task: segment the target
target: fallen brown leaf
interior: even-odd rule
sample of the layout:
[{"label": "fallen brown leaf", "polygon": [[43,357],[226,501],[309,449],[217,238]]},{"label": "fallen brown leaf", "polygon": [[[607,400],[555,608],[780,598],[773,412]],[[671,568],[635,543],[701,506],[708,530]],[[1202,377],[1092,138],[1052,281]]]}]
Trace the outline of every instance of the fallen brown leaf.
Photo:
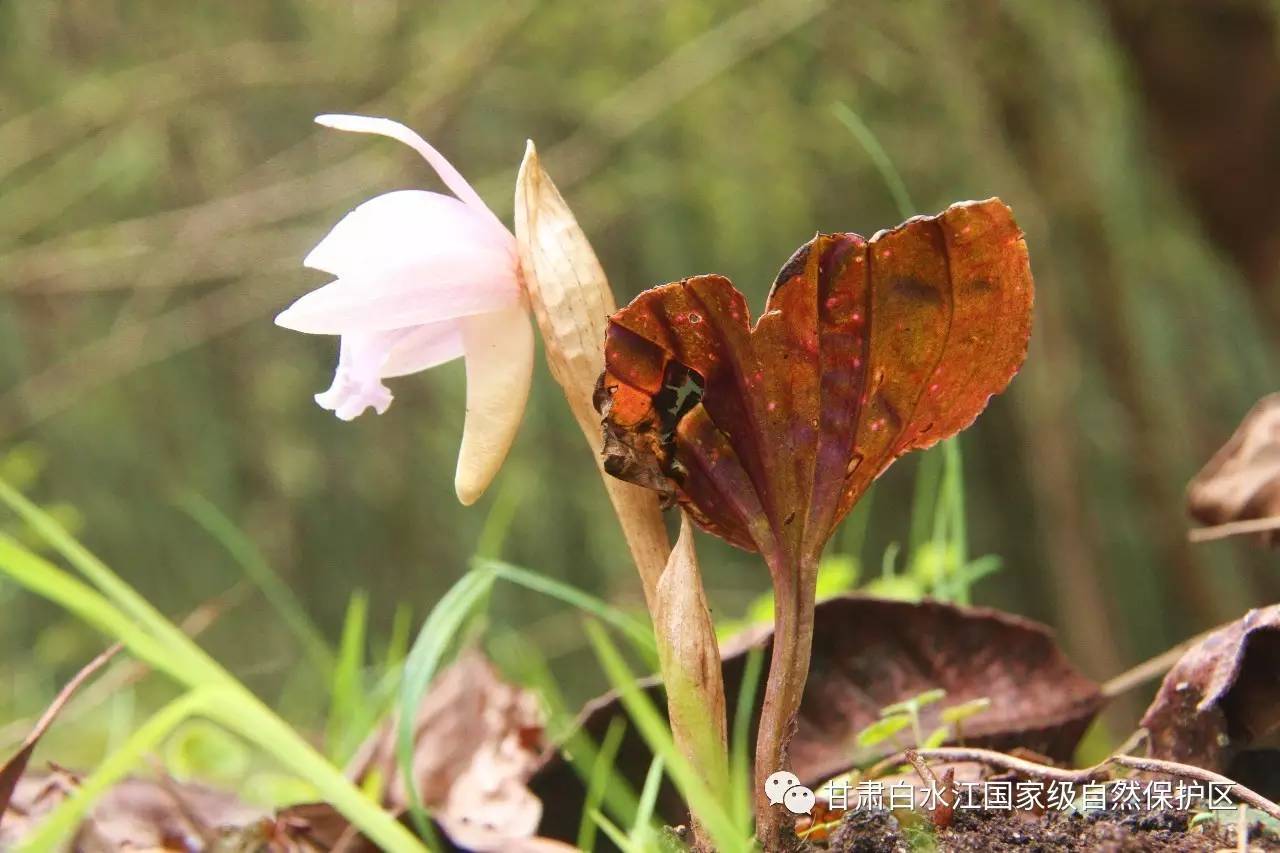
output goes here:
[{"label": "fallen brown leaf", "polygon": [[[1067,760],[1104,700],[1097,685],[1079,673],[1059,651],[1049,630],[1038,623],[989,609],[960,607],[936,602],[911,603],[847,595],[820,603],[816,609],[814,661],[791,748],[795,774],[811,787],[850,769],[897,752],[903,744],[891,741],[865,748],[856,744],[857,733],[880,717],[880,708],[938,687],[947,690],[946,700],[922,709],[921,724],[926,735],[937,726],[940,710],[972,699],[989,698],[990,707],[964,721],[965,743],[1001,749],[1027,748],[1056,759]],[[573,769],[557,754],[551,755],[529,782],[530,789],[547,805],[540,832],[556,839],[574,837],[584,787]],[[755,645],[768,655],[772,632],[763,630],[726,650],[723,673],[731,706],[739,694],[748,649]],[[627,779],[642,779],[651,757],[640,736],[627,733],[614,764]],[[613,693],[589,703],[580,724],[598,744],[611,719],[624,712]],[[683,822],[683,805],[670,789],[660,799],[661,814],[669,821]],[[661,686],[651,679],[644,684],[655,698]],[[762,682],[754,699],[757,715]]]},{"label": "fallen brown leaf", "polygon": [[1207,530],[1192,531],[1192,538],[1201,540],[1239,533],[1257,533],[1261,542],[1271,547],[1280,544],[1280,394],[1272,394],[1261,399],[1247,414],[1229,440],[1190,481],[1187,490],[1187,505],[1190,515],[1200,523],[1215,526]]},{"label": "fallen brown leaf", "polygon": [[168,779],[129,778],[119,783],[99,800],[76,834],[72,848],[80,853],[115,853],[122,850],[201,850],[210,848],[219,838],[264,818],[264,810],[244,803],[232,794],[191,783],[181,783]]},{"label": "fallen brown leaf", "polygon": [[1279,789],[1280,754],[1256,750],[1268,745],[1268,737],[1280,730],[1280,604],[1251,611],[1239,620],[1217,629],[1185,654],[1167,675],[1141,722],[1149,734],[1150,754],[1156,758],[1186,763],[1223,773],[1273,798]]},{"label": "fallen brown leaf", "polygon": [[27,773],[19,779],[11,796],[5,822],[0,828],[0,850],[9,850],[43,817],[64,801],[78,787],[79,779],[74,774],[55,766],[46,773]]},{"label": "fallen brown leaf", "polygon": [[[502,681],[489,661],[476,651],[467,651],[441,673],[421,702],[414,732],[415,746],[413,772],[421,798],[445,831],[458,845],[476,851],[529,849],[542,815],[543,804],[524,784],[538,764],[542,749],[542,717],[535,694]],[[376,774],[387,783],[382,804],[394,812],[407,812],[410,800],[396,760],[396,724],[388,720],[361,748],[348,773],[359,783]]]}]

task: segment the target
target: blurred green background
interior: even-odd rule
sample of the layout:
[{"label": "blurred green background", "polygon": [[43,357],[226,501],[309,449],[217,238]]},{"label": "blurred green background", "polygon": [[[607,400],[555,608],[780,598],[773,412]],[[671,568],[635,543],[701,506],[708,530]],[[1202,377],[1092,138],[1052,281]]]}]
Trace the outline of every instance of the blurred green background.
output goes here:
[{"label": "blurred green background", "polygon": [[[243,583],[243,571],[175,502],[194,493],[215,504],[259,546],[327,635],[335,641],[354,590],[369,592],[371,642],[385,643],[398,604],[411,606],[414,626],[465,568],[492,510],[510,513],[503,558],[639,608],[639,585],[583,441],[541,360],[524,428],[496,485],[477,507],[461,508],[451,486],[463,414],[461,362],[390,383],[397,400],[388,413],[342,424],[310,399],[329,384],[337,342],[275,328],[272,315],[324,279],[299,260],[355,204],[387,189],[439,186],[415,154],[390,141],[326,131],[310,121],[319,112],[355,112],[400,118],[435,143],[507,219],[518,158],[531,137],[595,245],[621,302],[654,284],[701,272],[729,274],[758,309],[780,264],[817,230],[873,232],[901,219],[883,177],[834,109],[844,103],[874,131],[924,214],[965,198],[1003,197],[1026,230],[1039,294],[1031,355],[1019,378],[963,438],[970,553],[1000,555],[1004,567],[978,584],[974,599],[1050,622],[1085,672],[1105,678],[1195,632],[1279,596],[1274,561],[1242,541],[1188,546],[1182,488],[1257,397],[1275,389],[1280,303],[1280,63],[1276,5],[1267,2],[1102,0],[1072,3],[916,0],[885,2],[437,2],[162,3],[151,0],[0,2],[0,474],[61,514],[92,549],[175,619]],[[0,581],[0,723],[33,714],[103,642],[62,612]],[[326,708],[276,610],[254,592],[235,595],[200,641],[295,722],[317,726]],[[574,700],[603,688],[574,611],[516,588],[499,589],[492,623],[542,650]],[[862,578],[878,576],[885,548],[908,540],[916,458],[905,459],[877,484],[865,534],[837,536],[836,551],[857,547]],[[698,543],[716,618],[738,620],[769,582],[758,560],[703,536]],[[83,743],[120,736],[155,702],[146,684],[57,736]]]}]

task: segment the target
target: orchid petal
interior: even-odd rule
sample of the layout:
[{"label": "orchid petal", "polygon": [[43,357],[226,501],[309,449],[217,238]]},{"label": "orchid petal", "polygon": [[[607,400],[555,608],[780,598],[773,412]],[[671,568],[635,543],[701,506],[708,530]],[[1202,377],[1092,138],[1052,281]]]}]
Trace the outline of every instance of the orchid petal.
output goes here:
[{"label": "orchid petal", "polygon": [[479,212],[483,212],[501,227],[501,223],[457,169],[441,154],[417,133],[401,123],[385,118],[338,114],[318,115],[315,120],[320,125],[344,131],[375,134],[389,137],[412,147],[427,161],[443,181],[461,200]]},{"label": "orchid petal", "polygon": [[520,303],[521,297],[518,275],[514,268],[492,263],[484,256],[468,254],[447,259],[442,258],[430,269],[406,268],[358,279],[339,279],[302,296],[276,318],[277,325],[297,331],[314,334],[348,334],[384,331],[428,324],[502,309]]},{"label": "orchid petal", "polygon": [[388,378],[402,376],[422,371],[462,356],[464,352],[464,347],[461,322],[447,321],[413,328],[395,343],[381,369],[381,377]]},{"label": "orchid petal", "polygon": [[415,266],[426,267],[442,254],[457,253],[462,247],[469,247],[479,254],[514,257],[514,239],[509,232],[453,197],[427,191],[403,190],[380,195],[361,204],[339,221],[303,261],[304,265],[340,277],[355,276],[372,270]]},{"label": "orchid petal", "polygon": [[499,469],[511,446],[523,415],[531,383],[534,354],[534,339],[526,305],[517,304],[497,312],[466,317],[462,322],[467,378],[467,408],[455,482],[458,498],[465,506],[474,503],[483,493]]}]

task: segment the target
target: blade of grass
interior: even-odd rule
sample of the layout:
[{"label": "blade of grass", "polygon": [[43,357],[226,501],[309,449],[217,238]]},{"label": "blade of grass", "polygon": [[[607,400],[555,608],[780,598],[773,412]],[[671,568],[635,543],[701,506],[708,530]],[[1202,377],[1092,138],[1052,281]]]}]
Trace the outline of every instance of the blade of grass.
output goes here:
[{"label": "blade of grass", "polygon": [[592,818],[592,814],[598,814],[603,795],[611,778],[614,774],[614,762],[627,727],[625,719],[616,716],[610,723],[591,767],[591,773],[587,781],[587,786],[577,839],[578,850],[594,850],[596,833],[598,825]]},{"label": "blade of grass", "polygon": [[[259,747],[289,770],[312,785],[321,799],[334,807],[381,849],[414,853],[425,849],[423,841],[416,838],[393,816],[354,785],[291,727],[247,690],[240,688],[224,696],[214,696],[207,711],[209,717]],[[441,848],[432,826],[423,835],[427,847],[436,850]]]},{"label": "blade of grass", "polygon": [[392,625],[384,656],[379,667],[380,672],[364,703],[368,714],[370,726],[394,708],[394,701],[400,687],[404,661],[407,656],[412,627],[412,609],[408,602],[398,602],[393,618]]},{"label": "blade of grass", "polygon": [[865,565],[864,553],[874,502],[875,489],[872,488],[857,502],[839,531],[839,543],[838,552],[851,556],[861,565]]},{"label": "blade of grass", "polygon": [[941,493],[941,483],[944,472],[944,461],[941,453],[935,450],[921,453],[918,462],[911,508],[908,548],[912,555],[919,554],[922,546],[931,540],[936,541],[936,524],[941,515],[938,504]]},{"label": "blade of grass", "polygon": [[477,541],[475,556],[495,559],[499,557],[524,491],[524,479],[518,476],[509,476],[504,478],[486,518]]},{"label": "blade of grass", "polygon": [[397,603],[392,622],[383,662],[383,669],[393,669],[402,664],[407,655],[410,641],[412,626],[412,605],[405,600]]},{"label": "blade of grass", "polygon": [[651,762],[641,793],[638,809],[629,836],[633,844],[641,849],[649,849],[654,835],[653,817],[657,799],[664,773],[664,767],[660,756],[655,756]]},{"label": "blade of grass", "polygon": [[0,501],[7,505],[25,522],[95,586],[118,608],[131,617],[173,655],[182,658],[183,665],[191,668],[191,676],[214,681],[223,674],[220,666],[194,644],[148,602],[85,548],[49,515],[0,480]]},{"label": "blade of grass", "polygon": [[348,752],[365,732],[358,730],[365,713],[367,695],[363,681],[368,600],[363,591],[356,591],[350,596],[344,620],[337,662],[333,672],[331,690],[331,700],[326,737],[329,757],[340,766],[350,757]]},{"label": "blade of grass", "polygon": [[751,754],[751,723],[755,708],[755,701],[763,671],[764,656],[762,648],[753,648],[748,652],[735,706],[731,737],[731,776],[734,799],[734,820],[739,829],[749,836],[753,831],[753,787]]},{"label": "blade of grass", "polygon": [[641,621],[602,600],[563,582],[505,562],[491,559],[477,558],[473,564],[491,571],[499,578],[561,600],[614,627],[630,639],[638,651],[646,657],[646,663],[656,667],[657,649],[652,630]]},{"label": "blade of grass", "polygon": [[590,813],[591,820],[595,821],[612,843],[624,853],[647,853],[643,849],[639,849],[634,846],[620,828],[598,810]]},{"label": "blade of grass", "polygon": [[[913,503],[911,547],[913,554],[924,540],[922,535],[932,519],[936,529],[937,519],[943,514],[944,486],[940,473],[944,468],[957,470],[955,488],[963,492],[962,474],[958,472],[960,456],[959,438],[955,437],[941,443],[941,452],[944,458],[935,460],[939,450],[922,455],[917,477],[916,495]],[[912,216],[917,209],[898,170],[872,130],[852,108],[841,102],[833,105],[833,114],[850,132],[862,147],[884,182],[898,209],[899,214],[904,220]],[[963,503],[961,498],[959,525],[963,529]]]},{"label": "blade of grass", "polygon": [[481,568],[471,570],[449,589],[428,615],[407,657],[400,691],[397,742],[397,761],[409,796],[411,816],[421,835],[428,838],[433,831],[413,772],[414,742],[414,727],[422,697],[441,665],[455,638],[474,609],[486,600],[495,578],[494,572]]},{"label": "blade of grass", "polygon": [[334,655],[328,642],[291,589],[272,568],[256,545],[225,515],[211,502],[194,492],[179,497],[175,504],[223,547],[276,612],[282,622],[294,635],[316,672],[327,682],[333,678]]},{"label": "blade of grass", "polygon": [[98,592],[40,556],[33,553],[5,534],[0,534],[0,571],[28,590],[58,604],[91,626],[123,643],[132,654],[153,668],[179,680],[183,676],[185,660],[173,654],[110,603]]},{"label": "blade of grass", "polygon": [[870,128],[855,111],[845,104],[837,103],[833,105],[833,114],[850,132],[860,144],[883,180],[898,209],[899,214],[904,220],[913,215],[915,208],[904,181],[886,151]]},{"label": "blade of grass", "polygon": [[672,779],[718,850],[724,853],[749,850],[747,842],[736,830],[731,819],[713,793],[707,789],[698,773],[677,749],[667,724],[660,713],[638,687],[633,673],[617,648],[597,622],[588,620],[584,627],[604,671],[619,696],[633,723],[655,755],[661,756]]},{"label": "blade of grass", "polygon": [[944,444],[945,458],[945,476],[939,513],[948,520],[945,544],[953,558],[951,564],[954,568],[952,593],[955,601],[962,604],[969,604],[972,583],[963,577],[964,569],[968,562],[967,549],[967,534],[965,500],[963,484],[963,463],[958,445],[953,441]]}]

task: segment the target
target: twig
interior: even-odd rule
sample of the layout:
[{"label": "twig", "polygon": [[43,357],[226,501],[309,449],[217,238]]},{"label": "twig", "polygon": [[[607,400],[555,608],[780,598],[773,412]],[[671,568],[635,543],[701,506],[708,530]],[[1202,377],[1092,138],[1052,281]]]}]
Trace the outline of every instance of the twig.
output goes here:
[{"label": "twig", "polygon": [[1114,755],[1107,761],[1132,769],[1148,772],[1185,777],[1204,782],[1229,786],[1230,796],[1263,812],[1274,819],[1280,820],[1280,806],[1249,788],[1225,776],[1209,770],[1177,762],[1123,755]]},{"label": "twig", "polygon": [[939,780],[934,772],[916,750],[908,748],[905,752],[907,758],[915,769],[922,782],[933,790],[938,792],[939,802],[930,812],[930,818],[935,828],[942,829],[950,825],[952,821],[956,802],[954,781],[955,777],[954,767],[948,769],[944,775],[944,780]]},{"label": "twig", "polygon": [[22,743],[23,750],[40,739],[66,704],[81,685],[95,674],[111,660],[123,647],[121,643],[116,642],[83,667],[60,691],[38,720],[28,736]]},{"label": "twig", "polygon": [[1214,526],[1191,529],[1188,533],[1188,540],[1193,543],[1199,543],[1227,538],[1231,536],[1280,530],[1280,516],[1271,516],[1262,518],[1234,521]]},{"label": "twig", "polygon": [[9,809],[18,784],[26,770],[30,759],[39,741],[78,688],[86,681],[105,666],[122,647],[122,643],[115,643],[79,670],[76,674],[59,692],[24,740],[17,752],[0,765],[0,821]]},{"label": "twig", "polygon": [[[133,659],[120,662],[95,683],[74,698],[65,712],[74,717],[85,710],[95,707],[122,688],[137,682],[151,671],[149,665]],[[249,588],[241,582],[214,598],[201,604],[191,611],[180,623],[181,630],[193,639],[199,636],[227,611],[236,606],[243,600]],[[0,728],[0,749],[17,741],[32,724],[30,718],[14,720]]]},{"label": "twig", "polygon": [[905,756],[909,762],[916,771],[921,780],[927,786],[931,786],[940,790],[941,788],[940,780],[922,757],[918,751],[914,749],[906,749]]},{"label": "twig", "polygon": [[1280,806],[1265,797],[1225,776],[1209,770],[1177,762],[1119,754],[1114,755],[1091,767],[1075,770],[1059,768],[1026,760],[992,750],[973,748],[951,747],[917,751],[920,758],[952,762],[968,761],[1020,772],[1028,775],[1066,783],[1079,783],[1106,778],[1109,774],[1106,766],[1114,764],[1128,769],[1187,778],[1202,782],[1228,786],[1230,796],[1263,812],[1280,821]]},{"label": "twig", "polygon": [[1162,653],[1106,681],[1101,688],[1102,695],[1110,700],[1148,682],[1166,674],[1188,650],[1201,642],[1217,629],[1215,628],[1196,635],[1176,645]]},{"label": "twig", "polygon": [[978,763],[1065,783],[1080,783],[1103,778],[1106,774],[1104,768],[1108,761],[1083,769],[1059,768],[989,749],[962,747],[943,747],[939,748],[918,750],[917,754],[924,760],[937,760],[951,763],[962,762]]}]

